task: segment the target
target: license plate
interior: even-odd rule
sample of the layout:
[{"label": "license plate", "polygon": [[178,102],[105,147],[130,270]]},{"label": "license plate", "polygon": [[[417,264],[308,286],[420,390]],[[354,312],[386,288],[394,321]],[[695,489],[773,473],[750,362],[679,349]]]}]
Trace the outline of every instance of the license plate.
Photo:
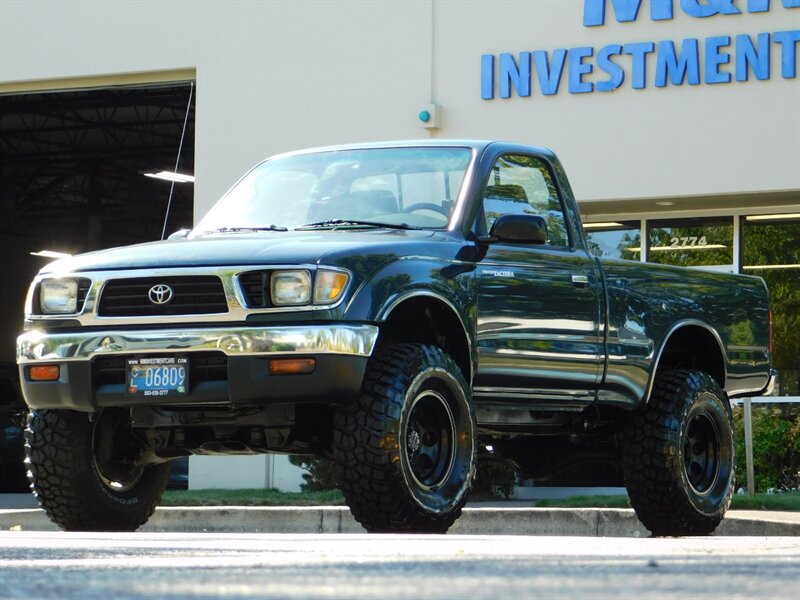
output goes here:
[{"label": "license plate", "polygon": [[188,357],[144,357],[127,360],[127,386],[129,394],[149,397],[156,396],[167,396],[186,395],[188,390],[188,383],[189,361]]}]

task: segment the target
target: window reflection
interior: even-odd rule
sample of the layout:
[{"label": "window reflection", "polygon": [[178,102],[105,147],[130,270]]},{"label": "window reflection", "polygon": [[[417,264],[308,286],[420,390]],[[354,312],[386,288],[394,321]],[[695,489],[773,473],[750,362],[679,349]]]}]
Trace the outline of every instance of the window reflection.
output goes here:
[{"label": "window reflection", "polygon": [[195,228],[196,233],[212,232],[221,228],[280,226],[294,228],[313,222],[334,219],[375,221],[390,224],[424,228],[442,228],[447,225],[472,155],[468,148],[448,147],[410,148],[381,148],[315,152],[287,155],[270,159],[255,167],[218,202]]},{"label": "window reflection", "polygon": [[535,157],[519,155],[506,155],[499,158],[495,164],[484,191],[483,207],[484,215],[479,222],[479,234],[483,235],[490,230],[495,221],[499,216],[507,214],[531,214],[543,217],[547,225],[548,237],[547,244],[557,246],[568,246],[569,242],[562,204],[554,181],[546,164],[541,160]]},{"label": "window reflection", "polygon": [[733,217],[714,217],[712,218],[697,218],[657,220],[648,222],[648,262],[681,266],[733,265]]},{"label": "window reflection", "polygon": [[750,216],[742,218],[742,272],[763,277],[767,283],[770,293],[770,301],[773,318],[773,366],[780,372],[777,394],[795,396],[800,395],[800,215],[794,214],[778,217]]},{"label": "window reflection", "polygon": [[601,223],[589,223],[584,226],[586,232],[589,250],[592,256],[640,261],[641,245],[640,221],[616,221]]}]

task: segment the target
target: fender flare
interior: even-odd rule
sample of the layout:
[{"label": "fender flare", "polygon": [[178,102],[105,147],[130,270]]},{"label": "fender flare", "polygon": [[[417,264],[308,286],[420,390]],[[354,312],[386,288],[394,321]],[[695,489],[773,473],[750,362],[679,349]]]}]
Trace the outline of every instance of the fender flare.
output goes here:
[{"label": "fender flare", "polygon": [[380,323],[384,323],[395,309],[403,303],[414,298],[429,298],[440,302],[446,306],[456,317],[467,344],[467,350],[470,361],[470,373],[465,375],[466,380],[471,382],[475,369],[475,364],[476,358],[474,345],[468,329],[460,312],[451,301],[442,295],[430,289],[417,289],[404,292],[386,303],[378,312],[376,320]]},{"label": "fender flare", "polygon": [[719,349],[722,360],[723,381],[720,386],[724,391],[727,378],[727,366],[729,363],[728,357],[722,340],[717,331],[706,323],[697,319],[684,319],[673,324],[669,329],[665,335],[663,341],[655,354],[653,361],[653,367],[649,375],[645,396],[643,400],[644,405],[648,404],[651,396],[655,380],[661,361],[663,353],[673,335],[685,328],[690,326],[699,327],[710,333],[713,338],[716,342]]}]

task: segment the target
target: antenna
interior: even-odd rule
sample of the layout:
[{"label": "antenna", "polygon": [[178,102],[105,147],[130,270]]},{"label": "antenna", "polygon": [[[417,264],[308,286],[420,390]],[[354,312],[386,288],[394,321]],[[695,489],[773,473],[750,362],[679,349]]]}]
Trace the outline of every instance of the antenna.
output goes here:
[{"label": "antenna", "polygon": [[[193,97],[194,82],[191,82],[190,87],[190,92],[181,135],[174,172],[177,173],[181,157],[185,134],[187,127],[189,114]],[[165,240],[166,229],[171,207],[172,198],[175,185],[175,181],[173,180],[170,187],[170,191],[162,231],[161,240]]]}]

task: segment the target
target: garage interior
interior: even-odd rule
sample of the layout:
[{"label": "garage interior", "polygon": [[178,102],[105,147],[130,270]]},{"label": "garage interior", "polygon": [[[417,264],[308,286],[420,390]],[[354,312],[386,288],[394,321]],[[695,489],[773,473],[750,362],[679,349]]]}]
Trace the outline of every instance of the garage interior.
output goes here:
[{"label": "garage interior", "polygon": [[0,255],[5,293],[0,296],[0,420],[11,404],[15,404],[15,338],[22,329],[24,302],[29,284],[40,268],[54,259],[31,254],[44,251],[72,254],[161,239],[163,229],[167,234],[193,224],[193,183],[177,183],[145,176],[162,171],[194,175],[194,142],[195,90],[193,81],[175,83],[27,93],[0,94]]},{"label": "garage interior", "polygon": [[[32,256],[28,253],[46,250],[71,254],[161,239],[171,189],[172,199],[166,233],[191,225],[193,216],[193,185],[154,179],[144,174],[164,171],[194,174],[194,91],[191,82],[181,84],[5,95],[0,96],[0,240],[5,266],[15,265],[21,273],[12,275],[15,306],[22,306],[17,297],[24,294],[31,278],[50,258]],[[0,300],[0,313],[12,311],[21,316],[7,300]]]}]

